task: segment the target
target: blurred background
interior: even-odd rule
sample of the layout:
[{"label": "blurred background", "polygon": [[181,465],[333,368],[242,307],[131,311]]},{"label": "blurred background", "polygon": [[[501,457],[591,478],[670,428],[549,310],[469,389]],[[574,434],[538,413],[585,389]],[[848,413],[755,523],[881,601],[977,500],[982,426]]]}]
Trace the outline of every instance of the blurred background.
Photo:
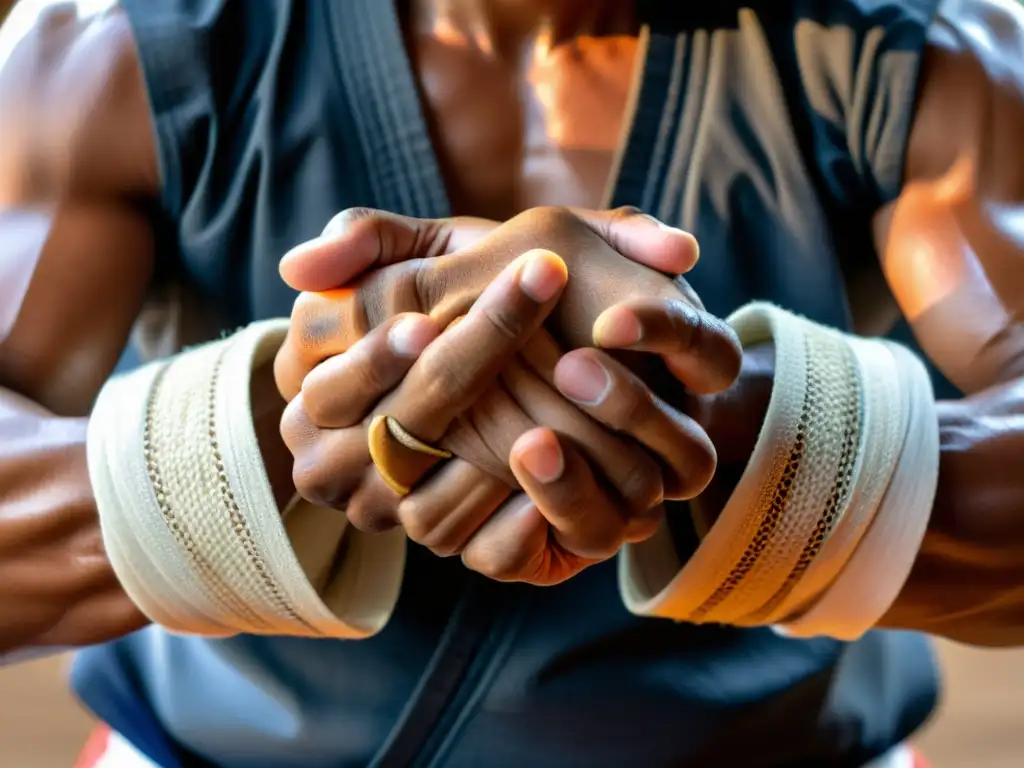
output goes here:
[{"label": "blurred background", "polygon": [[[918,741],[935,768],[1019,768],[1024,765],[1024,650],[1000,651],[979,650],[943,643],[938,646],[946,676],[944,701],[939,714]],[[0,670],[0,768],[70,768],[91,727],[91,721],[67,693],[63,677],[67,659],[59,657]]]},{"label": "blurred background", "polygon": [[[996,651],[973,649],[946,643],[937,644],[945,675],[943,701],[939,712],[919,739],[919,744],[935,768],[1018,768],[1024,765],[1024,650]],[[58,657],[0,669],[0,768],[71,768],[94,723],[68,694],[65,679],[67,657]],[[15,0],[0,0],[1,23]],[[102,6],[107,0],[94,0]]]}]

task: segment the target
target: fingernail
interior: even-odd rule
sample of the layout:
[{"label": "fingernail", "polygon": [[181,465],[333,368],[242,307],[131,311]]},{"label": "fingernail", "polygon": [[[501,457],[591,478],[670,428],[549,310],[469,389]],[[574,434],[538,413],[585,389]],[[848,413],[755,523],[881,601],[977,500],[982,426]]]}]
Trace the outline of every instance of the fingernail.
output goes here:
[{"label": "fingernail", "polygon": [[430,324],[417,317],[406,317],[399,320],[389,329],[387,337],[388,345],[396,355],[410,358],[417,357],[434,338]]},{"label": "fingernail", "polygon": [[326,239],[343,235],[350,225],[351,217],[348,211],[343,211],[332,218],[322,232],[321,238]]},{"label": "fingernail", "polygon": [[580,404],[597,405],[603,401],[611,384],[610,376],[604,367],[590,356],[577,355],[565,358],[558,364],[558,386],[562,393]]},{"label": "fingernail", "polygon": [[526,471],[540,483],[550,483],[559,479],[564,471],[564,457],[558,441],[553,434],[543,433],[544,437],[533,440],[531,445],[519,454],[520,461]]},{"label": "fingernail", "polygon": [[635,313],[625,308],[612,308],[601,314],[595,323],[593,334],[593,338],[595,346],[614,348],[631,346],[642,339],[643,329]]},{"label": "fingernail", "polygon": [[520,284],[524,292],[537,303],[542,304],[549,301],[561,290],[566,280],[566,270],[564,262],[554,254],[548,251],[537,251],[527,254],[527,260],[520,273]]}]

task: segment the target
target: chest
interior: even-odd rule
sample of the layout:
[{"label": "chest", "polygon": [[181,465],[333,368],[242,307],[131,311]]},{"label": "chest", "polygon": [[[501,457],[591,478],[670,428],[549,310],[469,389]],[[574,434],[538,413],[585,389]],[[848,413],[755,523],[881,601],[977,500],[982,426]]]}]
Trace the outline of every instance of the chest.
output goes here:
[{"label": "chest", "polygon": [[[802,138],[796,128],[811,118],[794,110],[786,94],[800,88],[798,74],[776,63],[769,37],[759,25],[672,36],[646,31],[641,39],[617,37],[546,49],[543,56],[503,59],[444,36],[404,34],[396,17],[384,18],[376,30],[362,27],[375,4],[362,0],[355,6],[336,5],[339,73],[291,79],[285,91],[302,110],[276,108],[281,126],[258,135],[238,176],[262,181],[226,216],[222,196],[199,193],[190,208],[201,213],[182,226],[182,245],[194,274],[212,296],[224,297],[234,322],[289,313],[295,297],[276,275],[279,256],[297,243],[315,236],[338,210],[364,205],[425,218],[470,214],[501,220],[534,205],[564,205],[596,208],[632,205],[697,235],[704,256],[688,278],[710,311],[722,316],[752,299],[768,299],[835,326],[848,325],[849,311],[838,246],[871,264],[870,244],[859,239],[869,230],[822,201],[822,157],[846,163],[842,140],[827,152]],[[381,30],[403,55],[380,61],[379,44],[371,50],[360,47]]]},{"label": "chest", "polygon": [[409,48],[425,114],[453,212],[503,220],[527,208],[543,205],[571,205],[602,208],[630,116],[629,106],[639,46],[636,36],[582,37],[553,46],[538,38],[513,56],[495,55],[483,45],[437,30],[411,36]]}]

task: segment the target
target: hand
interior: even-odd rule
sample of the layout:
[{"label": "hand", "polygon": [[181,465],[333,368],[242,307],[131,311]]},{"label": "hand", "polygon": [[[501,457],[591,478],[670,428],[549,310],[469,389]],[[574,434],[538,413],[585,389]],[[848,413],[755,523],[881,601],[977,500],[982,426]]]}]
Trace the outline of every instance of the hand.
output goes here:
[{"label": "hand", "polygon": [[[295,330],[278,359],[277,381],[286,398],[298,391],[305,374],[325,358],[344,351],[367,332],[398,312],[425,312],[443,326],[465,312],[496,274],[518,254],[536,247],[552,248],[565,259],[572,278],[548,325],[565,348],[591,346],[594,323],[603,310],[626,298],[675,298],[696,308],[690,318],[703,323],[703,307],[687,285],[662,273],[680,274],[689,270],[698,258],[696,242],[691,235],[664,226],[633,209],[599,212],[538,207],[500,225],[477,219],[426,221],[363,210],[340,214],[320,239],[296,249],[283,259],[280,273],[291,286],[303,292],[294,309]],[[727,387],[739,370],[739,351],[733,335],[724,325],[709,323],[687,355],[694,360],[676,367],[689,369],[683,381],[695,391],[713,391]],[[362,275],[350,288],[335,290]]]},{"label": "hand", "polygon": [[[747,349],[742,356],[740,374],[727,390],[707,394],[688,392],[673,404],[692,417],[714,444],[718,461],[713,480],[693,502],[693,511],[706,531],[724,507],[749,461],[760,433],[772,392],[774,372],[774,347],[767,342]],[[622,302],[608,309],[597,320],[594,331],[595,344],[608,350],[661,354],[670,370],[682,379],[689,375],[690,356],[686,353],[695,342],[694,336],[706,332],[704,324],[688,316],[692,311],[689,305],[670,300],[635,299]],[[556,385],[563,394],[578,401],[576,394],[580,387],[580,358],[594,353],[590,351],[570,352],[560,363],[556,376]],[[627,406],[603,401],[586,410],[596,419],[612,427],[623,420],[617,411]],[[704,315],[704,321],[725,324],[720,320]],[[720,337],[717,329],[710,335]]]},{"label": "hand", "polygon": [[[611,435],[575,409],[565,409],[549,384],[559,352],[548,337],[538,333],[516,359],[512,357],[540,324],[558,296],[539,304],[523,292],[519,263],[506,270],[457,325],[438,336],[439,326],[423,315],[404,315],[387,321],[343,354],[326,361],[305,379],[301,392],[289,405],[281,427],[286,443],[295,456],[295,484],[302,495],[326,506],[345,508],[353,525],[370,531],[401,524],[412,538],[443,554],[461,553],[468,566],[495,578],[554,583],[617,551],[623,541],[647,538],[660,522],[661,470],[639,446]],[[449,447],[486,465],[485,453],[504,470],[512,460],[514,474],[483,471],[463,459],[450,459],[403,498],[392,492],[369,462],[364,418],[382,396],[380,407],[421,439]],[[502,506],[520,476],[531,478],[529,443],[538,418],[561,422],[555,442],[561,457],[559,478],[542,475],[551,482],[539,510],[525,511],[523,498]],[[414,485],[435,461],[413,453],[403,484]],[[587,459],[594,463],[621,493],[608,489],[597,481]]]}]

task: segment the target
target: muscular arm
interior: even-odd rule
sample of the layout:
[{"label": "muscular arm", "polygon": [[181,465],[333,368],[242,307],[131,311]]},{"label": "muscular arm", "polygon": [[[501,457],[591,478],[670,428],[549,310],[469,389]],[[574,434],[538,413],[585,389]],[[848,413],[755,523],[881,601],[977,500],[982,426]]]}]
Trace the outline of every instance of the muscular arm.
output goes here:
[{"label": "muscular arm", "polygon": [[126,25],[118,15],[79,19],[73,3],[44,10],[25,34],[17,17],[2,31],[5,55],[0,69],[0,299],[0,652],[26,646],[75,645],[107,639],[139,626],[143,620],[120,589],[104,555],[86,467],[85,449],[86,415],[98,389],[115,365],[149,283],[153,260],[152,233],[140,204],[157,189],[147,112]]},{"label": "muscular arm", "polygon": [[941,464],[937,497],[927,537],[908,583],[884,623],[919,629],[986,646],[1024,643],[1024,6],[985,0],[946,4],[934,25],[908,157],[907,182],[900,198],[879,216],[877,230],[884,271],[895,296],[926,354],[966,394],[963,401],[940,403]]},{"label": "muscular arm", "polygon": [[[116,637],[141,625],[145,621],[120,588],[104,552],[86,465],[86,418],[98,390],[114,368],[147,291],[153,268],[153,233],[145,210],[160,190],[148,108],[128,23],[116,8],[92,16],[72,3],[53,3],[32,20],[18,8],[0,34],[0,653],[24,647],[79,645]],[[265,388],[278,403],[268,371]],[[287,478],[290,463],[284,450],[281,465]],[[276,416],[265,420],[276,433]]]}]

